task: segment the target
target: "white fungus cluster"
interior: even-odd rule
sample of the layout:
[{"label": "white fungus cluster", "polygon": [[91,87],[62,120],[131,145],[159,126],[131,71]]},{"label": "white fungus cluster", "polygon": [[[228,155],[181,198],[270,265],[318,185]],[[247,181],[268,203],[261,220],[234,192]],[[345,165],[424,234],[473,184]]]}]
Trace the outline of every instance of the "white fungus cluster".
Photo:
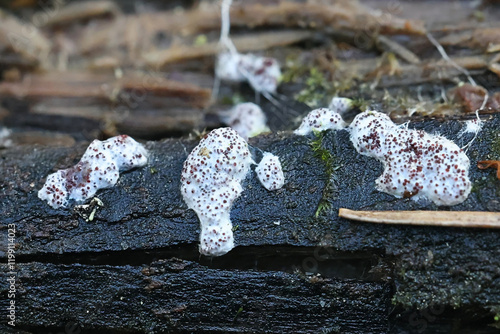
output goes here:
[{"label": "white fungus cluster", "polygon": [[352,143],[359,153],[376,158],[384,164],[384,172],[376,181],[376,189],[391,194],[397,197],[412,197],[413,199],[426,198],[438,205],[453,205],[461,203],[466,199],[471,189],[471,183],[468,177],[469,160],[463,151],[453,142],[443,137],[429,134],[419,130],[410,130],[402,126],[395,125],[386,114],[373,111],[367,111],[356,116],[350,127]]},{"label": "white fungus cluster", "polygon": [[348,98],[340,97],[333,97],[330,103],[328,108],[336,112],[341,115],[342,115],[351,109],[352,109],[353,105],[354,105],[354,101]]},{"label": "white fungus cluster", "polygon": [[246,103],[241,103],[236,105],[226,113],[221,114],[222,121],[228,125],[246,140],[263,132],[269,131],[266,122],[266,116],[260,107],[253,103],[250,102]]},{"label": "white fungus cluster", "polygon": [[143,146],[127,135],[120,135],[109,139],[105,141],[94,140],[89,146],[79,162],[74,166],[70,168],[58,171],[49,175],[43,187],[38,193],[38,197],[46,202],[54,208],[65,207],[70,199],[81,202],[94,196],[99,189],[108,188],[116,184],[120,171],[125,171],[137,167],[144,166],[147,162],[147,151]]},{"label": "white fungus cluster", "polygon": [[235,52],[228,52],[219,54],[216,65],[216,76],[222,80],[237,82],[248,82],[255,91],[265,93],[275,93],[278,87],[281,74],[279,63],[276,59],[267,57],[262,57],[251,54],[242,54]]},{"label": "white fungus cluster", "polygon": [[187,205],[196,212],[199,217],[201,228],[199,253],[210,256],[220,256],[230,251],[234,246],[234,241],[230,216],[230,210],[233,203],[240,195],[243,189],[241,184],[248,172],[253,162],[245,140],[230,128],[220,128],[210,132],[193,150],[184,163],[181,180],[181,192]]},{"label": "white fungus cluster", "polygon": [[284,184],[284,176],[280,161],[278,157],[268,152],[265,152],[262,159],[256,168],[255,171],[261,184],[269,191],[276,190],[282,188]]},{"label": "white fungus cluster", "polygon": [[327,108],[320,108],[311,111],[302,121],[301,125],[294,132],[295,134],[304,136],[310,133],[314,130],[320,131],[324,131],[330,129],[337,130],[345,128],[346,125],[339,113],[335,110]]}]

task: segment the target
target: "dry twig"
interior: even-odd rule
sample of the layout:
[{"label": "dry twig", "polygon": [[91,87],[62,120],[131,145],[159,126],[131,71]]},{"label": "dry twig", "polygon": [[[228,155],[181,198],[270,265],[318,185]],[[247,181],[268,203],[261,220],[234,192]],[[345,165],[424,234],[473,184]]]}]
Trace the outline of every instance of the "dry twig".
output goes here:
[{"label": "dry twig", "polygon": [[500,212],[484,212],[462,211],[356,211],[343,208],[339,208],[339,217],[360,221],[375,223],[401,225],[441,226],[450,227],[489,228],[500,228]]}]

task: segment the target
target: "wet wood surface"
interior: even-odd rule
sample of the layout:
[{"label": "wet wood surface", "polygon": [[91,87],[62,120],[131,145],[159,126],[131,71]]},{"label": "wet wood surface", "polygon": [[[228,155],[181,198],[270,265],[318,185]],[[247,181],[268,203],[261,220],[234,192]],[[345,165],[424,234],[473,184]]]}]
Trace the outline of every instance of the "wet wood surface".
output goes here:
[{"label": "wet wood surface", "polygon": [[[496,229],[372,224],[339,218],[337,209],[368,210],[419,210],[500,212],[500,184],[494,169],[476,169],[477,161],[500,159],[500,76],[498,2],[461,3],[445,1],[425,2],[403,1],[389,4],[378,1],[237,1],[231,8],[231,36],[239,51],[277,57],[284,75],[274,102],[257,96],[247,84],[223,83],[214,95],[214,61],[219,48],[220,7],[217,3],[186,1],[136,3],[132,1],[75,1],[42,3],[10,0],[0,2],[7,10],[0,14],[0,280],[5,283],[10,276],[7,250],[9,226],[15,226],[16,328],[0,323],[1,333],[277,333],[497,333],[500,310],[500,232]],[[310,147],[316,136],[301,137],[291,134],[303,115],[315,107],[326,106],[333,95],[353,97],[360,106],[384,110],[398,123],[411,121],[409,127],[443,135],[464,147],[475,135],[461,132],[466,121],[476,117],[475,111],[487,102],[479,114],[485,126],[468,150],[473,191],[465,202],[450,208],[399,198],[375,191],[375,180],[382,172],[382,164],[355,151],[345,130],[325,133],[321,144],[329,153],[334,172],[329,176],[326,163]],[[198,255],[199,222],[195,213],[187,208],[180,194],[180,175],[183,162],[205,131],[222,125],[219,114],[241,100],[260,103],[272,132],[248,140],[258,160],[263,149],[280,157],[286,176],[285,188],[272,193],[263,188],[251,171],[244,183],[245,190],[231,210],[237,248],[217,259]],[[36,197],[48,174],[77,163],[91,140],[126,133],[143,142],[152,155],[146,167],[123,173],[115,187],[97,192],[103,203],[88,222],[91,208],[53,209]],[[1,284],[0,309],[8,307],[8,285]],[[444,58],[425,34],[431,33],[448,54]],[[361,110],[355,107],[346,120]]]}]

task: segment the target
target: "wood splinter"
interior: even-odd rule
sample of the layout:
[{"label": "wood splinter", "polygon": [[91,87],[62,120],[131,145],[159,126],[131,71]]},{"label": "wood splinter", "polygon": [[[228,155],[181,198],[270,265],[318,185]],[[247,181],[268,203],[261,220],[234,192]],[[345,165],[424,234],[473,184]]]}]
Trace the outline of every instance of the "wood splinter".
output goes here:
[{"label": "wood splinter", "polygon": [[354,220],[375,223],[387,224],[404,225],[440,226],[455,227],[485,228],[500,228],[500,212],[462,211],[357,211],[343,208],[339,208],[339,217]]}]

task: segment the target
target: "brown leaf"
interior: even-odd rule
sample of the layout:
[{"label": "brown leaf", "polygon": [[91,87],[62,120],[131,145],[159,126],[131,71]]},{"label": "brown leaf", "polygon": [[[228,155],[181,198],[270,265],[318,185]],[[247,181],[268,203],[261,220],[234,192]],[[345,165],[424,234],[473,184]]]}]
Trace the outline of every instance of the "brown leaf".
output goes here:
[{"label": "brown leaf", "polygon": [[485,161],[480,161],[477,163],[477,167],[480,169],[495,168],[497,169],[497,177],[500,181],[500,161],[496,160],[487,160]]}]

